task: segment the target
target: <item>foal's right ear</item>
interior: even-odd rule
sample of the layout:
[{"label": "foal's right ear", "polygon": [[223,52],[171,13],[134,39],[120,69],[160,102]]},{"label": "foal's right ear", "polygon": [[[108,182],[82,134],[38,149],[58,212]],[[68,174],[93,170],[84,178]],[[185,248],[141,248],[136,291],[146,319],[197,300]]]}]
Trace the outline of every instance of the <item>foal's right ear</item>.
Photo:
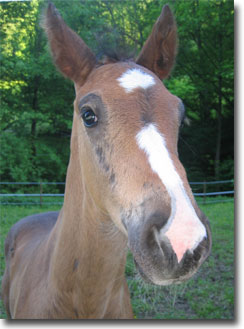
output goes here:
[{"label": "foal's right ear", "polygon": [[47,34],[53,58],[55,63],[58,68],[63,74],[74,82],[78,85],[83,85],[87,78],[90,73],[95,66],[96,60],[94,55],[92,52],[80,37],[65,24],[59,13],[53,4],[49,3],[46,14],[44,22],[44,28]]},{"label": "foal's right ear", "polygon": [[177,49],[177,29],[173,14],[170,9],[168,5],[165,5],[162,10],[161,14],[154,25],[151,35],[149,36],[140,53],[137,59],[136,58],[136,63],[143,66],[147,68],[153,72],[161,79],[168,77],[173,66],[176,55]]}]

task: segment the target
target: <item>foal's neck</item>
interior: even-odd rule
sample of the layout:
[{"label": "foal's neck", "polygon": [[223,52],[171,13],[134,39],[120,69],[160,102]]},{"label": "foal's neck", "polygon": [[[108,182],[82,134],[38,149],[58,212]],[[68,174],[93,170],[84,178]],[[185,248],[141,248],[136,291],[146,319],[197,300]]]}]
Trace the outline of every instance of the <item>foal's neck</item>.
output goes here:
[{"label": "foal's neck", "polygon": [[[58,290],[60,290],[73,293],[72,299],[77,301],[77,305],[82,306],[82,312],[96,317],[98,312],[102,316],[108,304],[111,303],[111,297],[117,294],[121,295],[124,284],[124,273],[127,249],[127,241],[123,233],[118,230],[110,219],[97,208],[83,184],[82,180],[79,176],[78,151],[73,149],[79,146],[73,135],[71,156],[67,173],[64,203],[54,230],[55,244],[52,262],[52,273]],[[99,310],[96,308],[103,308]]]}]

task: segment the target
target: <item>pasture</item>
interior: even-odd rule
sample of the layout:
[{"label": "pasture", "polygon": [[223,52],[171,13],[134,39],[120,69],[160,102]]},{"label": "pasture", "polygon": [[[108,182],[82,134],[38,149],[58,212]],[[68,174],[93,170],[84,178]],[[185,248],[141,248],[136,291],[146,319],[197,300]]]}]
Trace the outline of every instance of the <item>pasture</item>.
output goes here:
[{"label": "pasture", "polygon": [[[132,255],[128,253],[126,272],[127,281],[129,286],[134,314],[136,319],[228,319],[230,320],[234,318],[234,206],[233,202],[224,202],[222,203],[201,205],[200,207],[210,219],[213,239],[212,253],[208,259],[202,266],[196,275],[189,281],[180,285],[161,287],[145,284],[137,273],[133,263]],[[58,210],[61,206],[11,206],[1,206],[1,241],[0,256],[1,262],[0,273],[1,279],[4,271],[4,241],[7,233],[11,226],[22,217],[35,213],[54,210]],[[6,314],[1,300],[0,311],[0,318],[6,318]]]}]

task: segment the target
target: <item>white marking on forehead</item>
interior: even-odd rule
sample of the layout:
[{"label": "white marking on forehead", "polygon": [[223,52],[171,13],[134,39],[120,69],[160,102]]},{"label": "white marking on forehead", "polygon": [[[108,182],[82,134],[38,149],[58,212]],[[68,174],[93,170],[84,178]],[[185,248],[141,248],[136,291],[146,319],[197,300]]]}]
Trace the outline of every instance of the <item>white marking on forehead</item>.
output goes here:
[{"label": "white marking on forehead", "polygon": [[143,128],[136,136],[138,146],[147,154],[149,163],[153,171],[158,174],[159,177],[166,188],[171,198],[171,214],[166,225],[161,229],[159,234],[162,239],[165,235],[169,239],[176,254],[179,262],[188,249],[191,253],[206,236],[206,229],[198,217],[184,188],[183,183],[179,175],[175,169],[173,162],[167,149],[166,142],[163,135],[159,132],[154,124],[149,124]]},{"label": "white marking on forehead", "polygon": [[147,73],[142,71],[142,70],[135,68],[131,69],[129,69],[125,72],[123,73],[121,77],[117,79],[117,80],[122,88],[123,87],[127,93],[131,92],[135,89],[139,87],[146,89],[149,87],[153,86],[155,84],[155,80],[154,77]]}]

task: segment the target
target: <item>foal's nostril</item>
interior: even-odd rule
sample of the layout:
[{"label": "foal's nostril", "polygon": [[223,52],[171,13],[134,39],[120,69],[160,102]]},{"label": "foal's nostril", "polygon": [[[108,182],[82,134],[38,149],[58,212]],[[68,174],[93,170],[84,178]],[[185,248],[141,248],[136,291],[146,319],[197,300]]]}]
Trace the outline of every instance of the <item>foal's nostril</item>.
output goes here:
[{"label": "foal's nostril", "polygon": [[154,212],[146,221],[144,226],[144,230],[149,230],[155,228],[159,231],[166,225],[170,216],[170,212],[167,211],[165,212],[156,211],[158,212]]},{"label": "foal's nostril", "polygon": [[197,262],[199,261],[201,257],[201,253],[199,249],[198,251],[198,248],[194,250],[193,255],[193,260]]},{"label": "foal's nostril", "polygon": [[155,212],[153,215],[148,218],[144,225],[143,229],[143,233],[142,237],[145,241],[146,247],[150,250],[155,250],[156,248],[156,252],[158,252],[158,248],[162,250],[161,251],[163,254],[165,252],[165,248],[161,248],[161,243],[159,235],[160,230],[167,224],[168,218],[168,214],[163,213],[159,212]]},{"label": "foal's nostril", "polygon": [[209,238],[207,237],[201,241],[197,247],[193,252],[193,257],[194,261],[198,261],[197,262],[201,261],[201,259],[206,257],[209,252],[210,247]]},{"label": "foal's nostril", "polygon": [[154,247],[156,243],[155,234],[155,230],[157,230],[155,226],[153,226],[152,229],[149,230],[147,235],[146,238],[146,243],[147,247],[151,249],[152,248]]}]

